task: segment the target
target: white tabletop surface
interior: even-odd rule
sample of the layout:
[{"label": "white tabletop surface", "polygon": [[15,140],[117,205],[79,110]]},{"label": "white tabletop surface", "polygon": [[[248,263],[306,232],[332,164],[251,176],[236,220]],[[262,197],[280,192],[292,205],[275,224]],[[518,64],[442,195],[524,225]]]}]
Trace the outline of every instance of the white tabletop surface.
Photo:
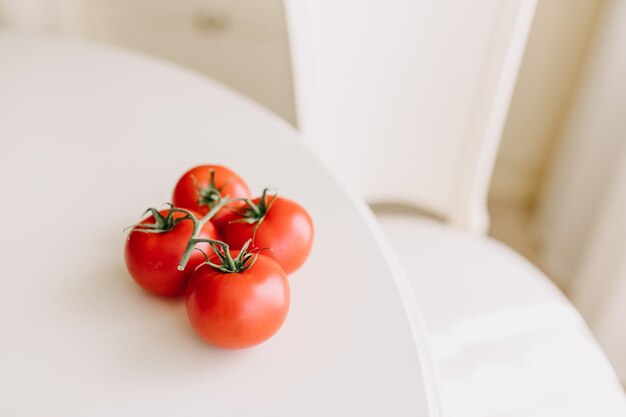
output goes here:
[{"label": "white tabletop surface", "polygon": [[[209,80],[160,61],[110,48],[77,42],[0,34],[0,189],[2,198],[0,322],[0,415],[5,416],[266,416],[433,416],[428,369],[419,328],[406,310],[412,308],[400,288],[405,284],[386,255],[370,215],[299,142],[295,130],[261,108]],[[164,300],[146,294],[128,277],[123,260],[124,230],[147,208],[168,201],[177,178],[188,168],[199,163],[227,164],[245,177],[256,194],[266,185],[276,186],[281,194],[301,202],[309,211],[316,224],[316,241],[307,265],[290,277],[292,302],[287,321],[277,336],[255,348],[237,351],[220,350],[206,345],[191,331],[182,300]]]}]

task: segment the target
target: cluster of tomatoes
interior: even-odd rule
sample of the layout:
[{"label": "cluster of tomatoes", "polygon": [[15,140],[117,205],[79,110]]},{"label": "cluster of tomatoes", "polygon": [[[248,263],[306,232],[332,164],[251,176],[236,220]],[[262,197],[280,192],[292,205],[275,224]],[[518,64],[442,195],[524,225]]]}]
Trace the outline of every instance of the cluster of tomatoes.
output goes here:
[{"label": "cluster of tomatoes", "polygon": [[247,185],[241,177],[226,167],[215,165],[203,165],[191,169],[182,176],[175,187],[172,204],[166,209],[148,209],[142,221],[131,228],[125,248],[125,260],[130,275],[143,289],[158,296],[169,297],[184,296],[189,319],[197,334],[207,342],[218,347],[235,349],[250,347],[265,341],[278,331],[285,319],[289,308],[290,293],[287,275],[298,269],[308,257],[313,242],[313,223],[305,209],[295,202],[264,190],[260,197],[252,199]]}]

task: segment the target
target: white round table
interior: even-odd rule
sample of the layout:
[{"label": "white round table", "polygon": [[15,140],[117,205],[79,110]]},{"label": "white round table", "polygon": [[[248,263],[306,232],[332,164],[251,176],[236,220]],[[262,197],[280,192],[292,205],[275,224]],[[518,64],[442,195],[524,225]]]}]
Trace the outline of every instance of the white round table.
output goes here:
[{"label": "white round table", "polygon": [[[401,290],[406,284],[363,203],[349,193],[300,143],[295,131],[279,119],[240,96],[200,76],[156,60],[112,48],[71,41],[0,34],[0,187],[2,199],[0,320],[3,326],[0,338],[0,416],[195,416],[436,416],[440,407],[420,327],[408,291]],[[266,185],[276,186],[280,193],[301,202],[310,212],[316,224],[316,240],[308,263],[291,277],[292,303],[286,323],[277,335],[259,347],[237,351],[218,350],[203,343],[188,325],[183,301],[158,299],[140,290],[128,276],[123,262],[124,228],[135,222],[145,209],[169,201],[175,181],[187,168],[200,163],[222,163],[242,174],[256,194]]]}]

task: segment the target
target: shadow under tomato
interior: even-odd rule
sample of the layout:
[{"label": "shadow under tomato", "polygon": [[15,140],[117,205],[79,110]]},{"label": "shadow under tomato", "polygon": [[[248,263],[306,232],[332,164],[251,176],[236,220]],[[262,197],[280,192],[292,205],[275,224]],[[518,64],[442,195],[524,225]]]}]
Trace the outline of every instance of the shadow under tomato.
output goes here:
[{"label": "shadow under tomato", "polygon": [[67,294],[66,306],[77,322],[72,328],[83,333],[80,338],[84,343],[81,349],[91,349],[94,353],[94,360],[105,362],[107,368],[113,371],[117,368],[126,377],[133,373],[143,377],[148,373],[161,377],[166,374],[206,372],[217,366],[228,366],[229,361],[246,354],[246,350],[232,351],[215,348],[205,343],[195,334],[188,321],[183,297],[163,298],[152,295],[141,289],[132,279],[126,269],[123,258],[124,237],[116,234],[111,236],[102,236],[101,247],[109,249],[101,252],[95,265],[87,264],[80,268],[80,275],[71,280],[73,284]]}]

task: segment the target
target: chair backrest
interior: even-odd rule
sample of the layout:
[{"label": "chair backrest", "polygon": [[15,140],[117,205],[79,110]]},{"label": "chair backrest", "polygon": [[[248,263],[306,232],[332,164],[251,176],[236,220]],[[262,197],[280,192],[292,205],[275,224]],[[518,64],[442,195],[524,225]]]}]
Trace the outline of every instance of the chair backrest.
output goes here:
[{"label": "chair backrest", "polygon": [[370,202],[394,202],[415,206],[443,217],[451,223],[471,231],[485,232],[488,224],[486,197],[496,154],[536,6],[536,0],[480,0],[472,2],[419,0],[285,0],[291,49],[299,127],[313,148]]}]

